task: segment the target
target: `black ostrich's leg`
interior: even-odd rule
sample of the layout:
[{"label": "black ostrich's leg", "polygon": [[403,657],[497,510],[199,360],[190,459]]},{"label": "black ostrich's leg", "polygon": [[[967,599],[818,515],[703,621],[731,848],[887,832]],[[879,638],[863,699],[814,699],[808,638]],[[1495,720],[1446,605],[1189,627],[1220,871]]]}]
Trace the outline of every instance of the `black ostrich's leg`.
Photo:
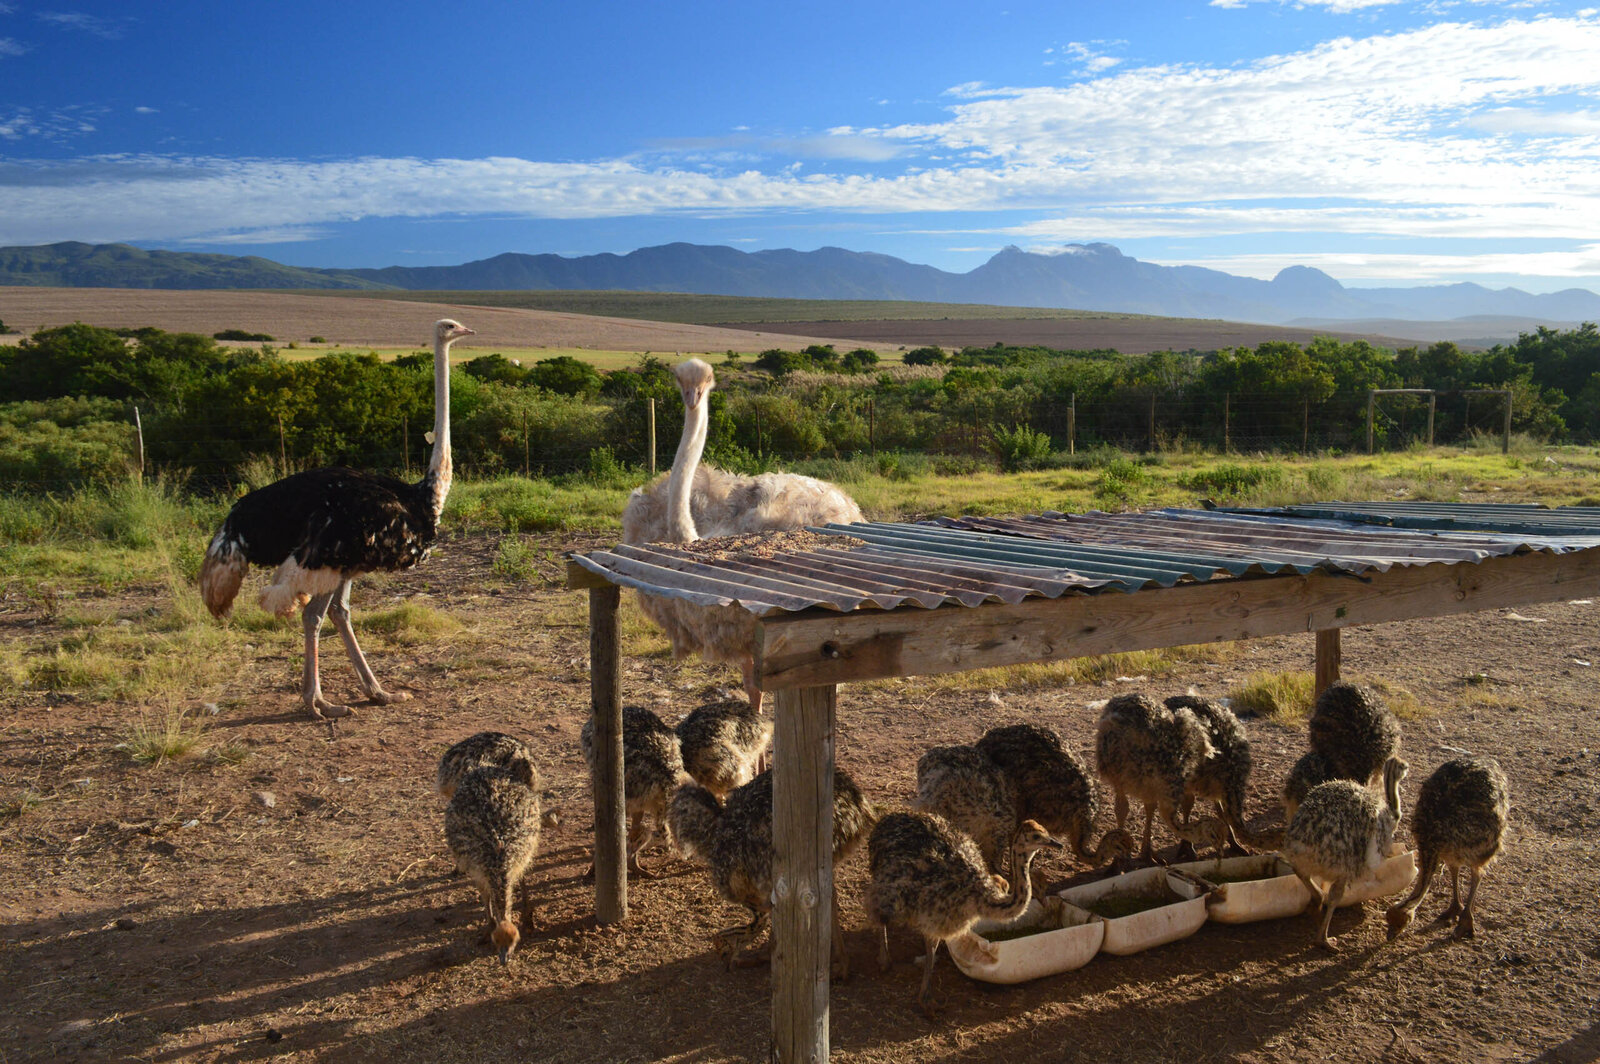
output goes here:
[{"label": "black ostrich's leg", "polygon": [[319,663],[319,645],[321,624],[329,609],[335,592],[326,592],[311,599],[302,610],[302,619],[305,641],[302,687],[302,696],[304,704],[313,717],[320,719],[331,719],[350,715],[350,707],[331,703],[323,697],[320,686]]},{"label": "black ostrich's leg", "polygon": [[381,704],[390,704],[411,699],[411,694],[407,692],[386,692],[371,670],[359,646],[353,629],[349,604],[351,580],[343,580],[333,594],[329,612],[369,700]]}]

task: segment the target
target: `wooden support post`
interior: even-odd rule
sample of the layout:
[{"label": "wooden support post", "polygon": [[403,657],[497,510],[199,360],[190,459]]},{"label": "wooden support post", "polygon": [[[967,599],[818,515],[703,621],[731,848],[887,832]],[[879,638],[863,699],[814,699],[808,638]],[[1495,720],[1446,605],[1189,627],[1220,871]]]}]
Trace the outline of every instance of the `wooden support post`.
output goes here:
[{"label": "wooden support post", "polygon": [[524,444],[524,478],[530,477],[530,450],[529,435],[527,419],[527,412],[525,408],[521,415],[523,440]]},{"label": "wooden support post", "polygon": [[1076,410],[1076,393],[1072,392],[1069,404],[1067,426],[1068,448],[1069,455],[1075,454]]},{"label": "wooden support post", "polygon": [[136,431],[138,474],[141,484],[145,471],[145,446],[139,409],[136,404],[133,409]]},{"label": "wooden support post", "polygon": [[1341,642],[1341,628],[1318,630],[1315,634],[1315,674],[1314,693],[1319,695],[1330,686],[1339,681],[1342,655]]},{"label": "wooden support post", "polygon": [[1508,455],[1512,420],[1512,392],[1508,389],[1503,392],[1505,403],[1502,442],[1502,453]]},{"label": "wooden support post", "polygon": [[656,418],[655,401],[653,397],[648,397],[647,436],[648,440],[647,446],[649,473],[652,478],[657,474],[656,427]]},{"label": "wooden support post", "polygon": [[1435,436],[1435,421],[1437,397],[1436,394],[1430,394],[1429,401],[1427,428],[1427,444],[1430,449],[1434,446]]},{"label": "wooden support post", "polygon": [[772,915],[773,1059],[781,1063],[825,1064],[829,1055],[829,992],[833,894],[832,827],[834,756],[833,731],[838,691],[834,685],[783,690],[776,693],[774,749],[774,907]]},{"label": "wooden support post", "polygon": [[620,922],[627,917],[626,834],[620,681],[619,587],[610,585],[590,589],[590,654],[591,706],[596,764],[591,783],[594,806],[594,866],[597,922],[604,925]]},{"label": "wooden support post", "polygon": [[1376,389],[1369,389],[1367,403],[1367,423],[1366,450],[1369,455],[1374,453],[1374,442],[1375,438],[1374,429],[1375,405]]}]

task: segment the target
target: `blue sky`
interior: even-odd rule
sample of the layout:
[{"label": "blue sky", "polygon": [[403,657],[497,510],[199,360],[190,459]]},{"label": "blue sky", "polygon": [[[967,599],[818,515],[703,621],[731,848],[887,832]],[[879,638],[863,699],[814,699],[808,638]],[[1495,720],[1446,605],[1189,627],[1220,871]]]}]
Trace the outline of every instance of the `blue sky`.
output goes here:
[{"label": "blue sky", "polygon": [[964,272],[1010,243],[1036,251],[1104,240],[1141,259],[1268,277],[1287,264],[1315,265],[1351,285],[1468,281],[1540,291],[1600,285],[1600,8],[1575,3],[1470,0],[1189,0],[1152,3],[742,3],[280,2],[65,3],[0,0],[0,246],[71,240],[254,254],[304,266],[448,265],[510,251],[581,255],[683,240],[745,248],[844,246]]}]

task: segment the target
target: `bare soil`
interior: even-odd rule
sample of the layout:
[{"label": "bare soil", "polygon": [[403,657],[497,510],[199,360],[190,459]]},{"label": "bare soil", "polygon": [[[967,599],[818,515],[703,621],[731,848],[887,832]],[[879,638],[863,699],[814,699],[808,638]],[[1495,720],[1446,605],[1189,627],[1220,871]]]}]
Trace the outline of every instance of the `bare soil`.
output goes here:
[{"label": "bare soil", "polygon": [[613,351],[694,352],[756,352],[777,346],[795,349],[828,340],[789,327],[737,329],[460,303],[434,303],[265,291],[221,291],[10,287],[0,287],[0,321],[19,332],[0,339],[11,342],[38,329],[82,322],[108,328],[158,327],[166,331],[211,334],[230,329],[272,335],[277,342],[306,344],[311,336],[321,336],[330,344],[428,347],[432,323],[442,317],[457,317],[478,333],[457,345],[458,352],[474,348],[582,348]]},{"label": "bare soil", "polygon": [[[545,553],[540,580],[513,583],[491,573],[492,537],[451,537],[419,571],[360,586],[356,613],[413,599],[463,622],[460,637],[410,648],[368,639],[376,672],[416,700],[361,709],[334,730],[303,717],[297,700],[298,626],[260,633],[241,681],[208,714],[207,754],[149,768],[115,748],[132,721],[171,706],[97,703],[33,691],[0,692],[0,1060],[715,1061],[764,1059],[770,1040],[770,976],[765,966],[725,971],[712,948],[711,933],[746,917],[714,896],[703,873],[655,847],[656,878],[630,883],[631,916],[621,927],[597,928],[584,871],[592,825],[577,734],[588,710],[584,597],[562,589],[559,556]],[[1507,851],[1483,884],[1475,940],[1456,942],[1426,922],[1446,904],[1436,886],[1413,932],[1388,945],[1377,903],[1337,913],[1338,954],[1315,949],[1313,917],[1202,929],[1193,937],[1131,958],[1099,957],[1080,970],[1008,988],[968,981],[941,955],[934,984],[944,1009],[932,1023],[915,1008],[920,944],[902,930],[892,935],[893,967],[880,974],[859,902],[866,861],[857,855],[840,872],[852,977],[831,991],[834,1060],[1357,1061],[1594,1061],[1600,1054],[1600,944],[1594,917],[1600,789],[1597,604],[1562,604],[1347,631],[1344,672],[1405,687],[1427,711],[1405,723],[1406,805],[1433,766],[1464,749],[1498,756],[1514,786]],[[911,797],[917,756],[929,745],[970,740],[991,725],[1032,719],[1050,725],[1087,756],[1096,718],[1085,704],[1136,685],[1160,696],[1190,686],[1217,696],[1254,671],[1310,668],[1310,636],[1238,644],[1177,674],[1096,686],[985,690],[913,680],[841,689],[837,758],[874,799],[892,809]],[[480,729],[508,730],[533,742],[562,817],[531,872],[529,930],[507,969],[484,943],[481,903],[444,854],[441,807],[430,786],[437,757],[447,745]],[[625,696],[674,719],[735,675],[653,656],[624,662]],[[1248,719],[1257,767],[1248,807],[1257,828],[1281,822],[1274,793],[1305,740],[1300,730]],[[67,634],[35,603],[10,594],[0,604],[3,637],[46,644]],[[334,697],[355,697],[354,677],[330,636],[324,684]],[[157,588],[126,588],[110,600],[129,615],[161,605]],[[1067,863],[1050,871],[1058,882],[1085,871]],[[544,538],[553,550],[596,544]]]},{"label": "bare soil", "polygon": [[[1267,341],[1306,343],[1319,336],[1333,336],[1347,342],[1362,338],[1382,347],[1413,346],[1419,341],[1367,332],[1353,332],[1328,328],[1301,328],[1225,321],[1221,319],[1064,317],[1060,318],[897,320],[830,322],[826,321],[783,322],[784,329],[878,349],[890,344],[911,347],[935,345],[951,350],[968,346],[987,347],[996,344],[1048,347],[1063,350],[1113,350],[1126,354],[1145,354],[1155,351],[1213,350],[1230,347],[1253,347]],[[727,328],[769,328],[728,323]]]}]

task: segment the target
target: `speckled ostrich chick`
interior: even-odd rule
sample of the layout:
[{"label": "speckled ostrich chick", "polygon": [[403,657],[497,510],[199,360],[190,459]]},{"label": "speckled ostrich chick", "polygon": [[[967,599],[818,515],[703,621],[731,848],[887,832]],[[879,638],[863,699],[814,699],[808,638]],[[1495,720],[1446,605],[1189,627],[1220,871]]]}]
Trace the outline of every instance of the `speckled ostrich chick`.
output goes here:
[{"label": "speckled ostrich chick", "polygon": [[1293,819],[1299,805],[1315,786],[1339,778],[1333,763],[1324,755],[1312,749],[1303,755],[1292,766],[1285,779],[1282,794],[1286,823]]},{"label": "speckled ostrich chick", "polygon": [[914,809],[939,814],[953,827],[971,837],[982,852],[986,864],[991,870],[1000,871],[1020,819],[1017,789],[1010,776],[974,745],[956,745],[931,748],[917,762],[917,796],[913,804]]},{"label": "speckled ostrich chick", "polygon": [[1213,751],[1206,730],[1196,715],[1186,707],[1171,709],[1142,694],[1132,693],[1114,697],[1104,706],[1098,727],[1096,750],[1099,773],[1115,791],[1115,809],[1118,829],[1125,828],[1131,798],[1140,800],[1146,811],[1142,855],[1146,861],[1155,861],[1152,843],[1153,820],[1157,811],[1180,840],[1212,844],[1219,852],[1226,842],[1226,826],[1214,817],[1202,817],[1187,825],[1179,825],[1176,815],[1191,779]]},{"label": "speckled ostrich chick", "polygon": [[[1312,896],[1312,907],[1324,909],[1316,943],[1330,952],[1338,946],[1327,934],[1333,913],[1351,882],[1375,871],[1394,851],[1393,837],[1401,817],[1399,785],[1409,766],[1396,756],[1385,763],[1382,795],[1352,780],[1333,780],[1312,789],[1288,825],[1282,852]],[[1325,894],[1318,883],[1328,884]]]},{"label": "speckled ostrich chick", "polygon": [[676,726],[685,771],[699,784],[720,800],[755,777],[761,757],[770,744],[774,724],[747,702],[735,699],[704,704],[691,711]]},{"label": "speckled ostrich chick", "polygon": [[892,813],[881,820],[869,839],[870,880],[864,900],[868,918],[880,931],[879,969],[889,969],[888,925],[901,923],[922,935],[927,949],[918,1003],[930,1017],[934,1008],[928,996],[939,943],[948,943],[951,951],[981,963],[997,963],[997,953],[970,930],[979,919],[1014,920],[1026,910],[1032,898],[1030,867],[1037,854],[1047,850],[1060,850],[1064,847],[1034,820],[1023,820],[1009,848],[1009,879],[990,873],[975,842],[935,813]]},{"label": "speckled ostrich chick", "polygon": [[[1472,907],[1483,871],[1500,852],[1509,813],[1508,782],[1499,765],[1490,757],[1468,757],[1455,758],[1440,765],[1423,783],[1412,818],[1411,830],[1417,846],[1420,867],[1410,896],[1387,911],[1388,937],[1392,940],[1408,926],[1427,891],[1437,867],[1442,861],[1451,872],[1451,902],[1435,922],[1457,921],[1451,936],[1458,939],[1474,937]],[[1459,898],[1459,872],[1464,867],[1469,870],[1470,880],[1464,905]]]},{"label": "speckled ostrich chick", "polygon": [[451,746],[441,757],[436,776],[436,789],[445,800],[452,797],[462,779],[473,770],[486,767],[508,768],[517,761],[524,761],[528,763],[532,779],[530,786],[537,790],[542,786],[530,748],[516,737],[500,732],[485,731],[473,735]]},{"label": "speckled ostrich chick", "polygon": [[[650,844],[665,821],[666,809],[677,787],[687,779],[676,732],[651,711],[640,706],[624,706],[622,740],[625,808],[629,821],[627,841],[627,862],[630,870],[645,877],[652,875],[639,864],[639,856]],[[593,743],[593,719],[585,721],[580,732],[580,745],[589,770],[592,787],[596,771],[596,754]]]},{"label": "speckled ostrich chick", "polygon": [[[1226,825],[1230,849],[1240,853],[1249,853],[1241,839],[1252,836],[1244,822],[1244,805],[1252,763],[1250,742],[1234,713],[1220,702],[1191,694],[1168,697],[1164,703],[1169,710],[1188,708],[1205,728],[1212,753],[1204,758],[1188,780],[1182,804],[1183,819],[1188,823],[1196,799],[1212,799]],[[1192,844],[1185,842],[1184,846],[1192,849]]]},{"label": "speckled ostrich chick", "polygon": [[1371,688],[1347,682],[1331,684],[1317,697],[1309,723],[1310,748],[1324,756],[1333,770],[1333,778],[1353,780],[1365,784],[1372,784],[1383,771],[1388,760],[1399,755],[1401,735],[1400,724],[1381,697]]},{"label": "speckled ostrich chick", "polygon": [[1036,724],[1020,724],[992,728],[979,739],[975,747],[1013,781],[1018,797],[1018,819],[1032,819],[1073,850],[1080,859],[1094,866],[1131,854],[1134,849],[1133,837],[1123,830],[1110,830],[1095,844],[1093,840],[1094,826],[1100,808],[1098,791],[1080,758],[1063,744],[1056,732]]},{"label": "speckled ostrich chick", "polygon": [[505,768],[483,766],[462,776],[445,811],[446,840],[460,871],[476,885],[487,908],[491,926],[490,937],[504,966],[520,940],[517,923],[513,917],[513,898],[539,846],[542,822],[541,806],[531,762],[518,758]]},{"label": "speckled ostrich chick", "polygon": [[[707,866],[716,889],[727,900],[744,906],[751,912],[751,922],[723,929],[716,934],[717,948],[730,970],[739,963],[744,948],[759,934],[772,908],[774,847],[773,834],[773,786],[771,772],[764,772],[729,794],[725,804],[720,804],[707,788],[691,783],[679,787],[667,812],[672,834],[685,858]],[[835,769],[833,785],[833,859],[836,864],[848,858],[875,822],[875,810],[846,771]],[[833,928],[834,971],[839,979],[847,978],[849,969],[835,893]]]}]

